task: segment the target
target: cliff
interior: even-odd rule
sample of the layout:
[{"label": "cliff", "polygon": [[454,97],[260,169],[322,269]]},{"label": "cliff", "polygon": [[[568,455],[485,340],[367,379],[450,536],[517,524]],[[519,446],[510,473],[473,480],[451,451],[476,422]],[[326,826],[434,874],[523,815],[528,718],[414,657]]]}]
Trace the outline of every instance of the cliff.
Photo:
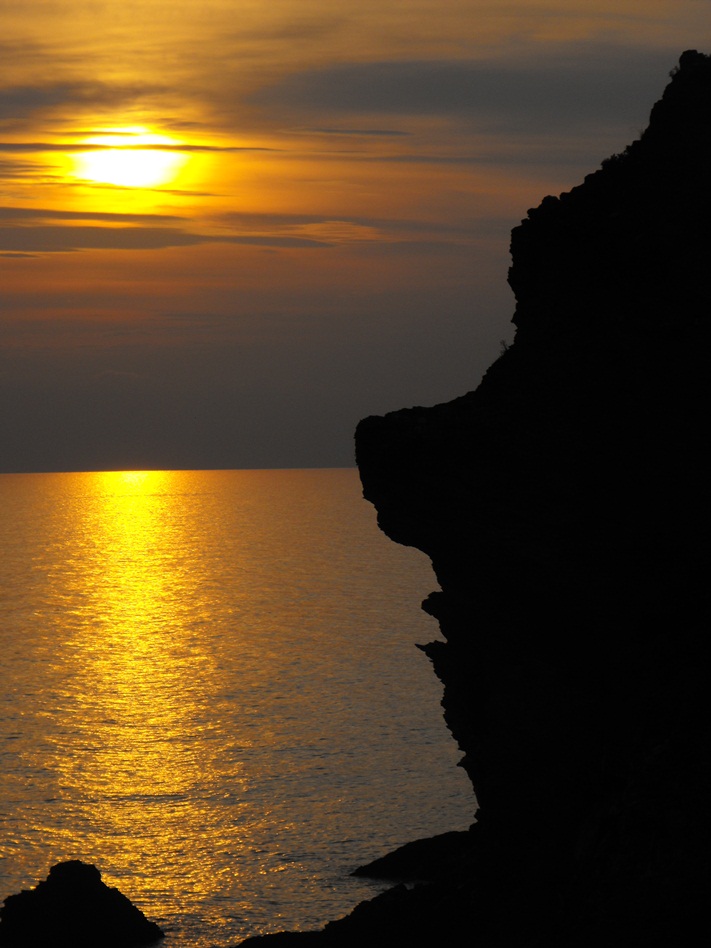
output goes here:
[{"label": "cliff", "polygon": [[468,943],[484,948],[579,948],[690,944],[709,936],[711,752],[708,641],[711,616],[707,555],[711,526],[708,500],[711,466],[707,449],[711,403],[711,57],[686,51],[640,139],[567,194],[545,198],[512,233],[510,283],[516,297],[516,341],[491,368],[476,391],[445,405],[405,410],[363,420],[357,430],[357,457],[366,496],[377,508],[380,526],[393,539],[430,555],[441,588],[423,606],[438,619],[445,641],[424,646],[444,687],[443,710],[481,805],[462,856],[433,885],[394,890],[318,934],[297,936],[301,945],[458,945],[463,925]]}]

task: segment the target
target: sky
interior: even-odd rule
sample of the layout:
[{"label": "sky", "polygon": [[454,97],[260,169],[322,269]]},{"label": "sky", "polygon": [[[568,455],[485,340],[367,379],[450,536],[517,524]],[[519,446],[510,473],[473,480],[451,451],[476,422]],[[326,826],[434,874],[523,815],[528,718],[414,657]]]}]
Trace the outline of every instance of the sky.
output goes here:
[{"label": "sky", "polygon": [[355,424],[366,415],[446,401],[474,388],[513,333],[514,298],[506,282],[510,230],[546,195],[563,193],[638,136],[683,49],[711,52],[711,2],[698,0],[321,0],[0,0],[0,472],[351,466]]}]

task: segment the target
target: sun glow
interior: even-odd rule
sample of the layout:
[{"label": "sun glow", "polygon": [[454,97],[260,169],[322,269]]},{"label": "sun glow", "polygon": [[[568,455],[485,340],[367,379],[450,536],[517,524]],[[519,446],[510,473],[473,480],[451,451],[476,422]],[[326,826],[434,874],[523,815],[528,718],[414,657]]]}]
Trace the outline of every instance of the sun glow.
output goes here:
[{"label": "sun glow", "polygon": [[179,152],[180,143],[164,135],[153,133],[141,126],[105,129],[99,134],[84,139],[80,144],[91,148],[73,154],[73,172],[76,177],[85,180],[122,187],[139,188],[155,188],[174,182],[187,160],[187,154]]}]

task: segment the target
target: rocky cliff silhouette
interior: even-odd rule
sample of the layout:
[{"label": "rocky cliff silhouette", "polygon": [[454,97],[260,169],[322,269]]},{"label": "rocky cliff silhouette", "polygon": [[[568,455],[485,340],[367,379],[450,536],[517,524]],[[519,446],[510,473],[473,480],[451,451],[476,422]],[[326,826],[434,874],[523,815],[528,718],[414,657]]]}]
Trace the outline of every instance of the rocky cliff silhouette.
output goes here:
[{"label": "rocky cliff silhouette", "polygon": [[357,430],[357,457],[366,496],[377,507],[380,527],[393,539],[430,555],[441,589],[424,602],[447,639],[424,647],[444,685],[443,710],[479,799],[478,820],[430,885],[395,889],[318,933],[271,936],[263,944],[318,946],[475,945],[481,948],[600,948],[697,944],[709,938],[711,754],[708,642],[711,626],[709,563],[711,466],[708,453],[711,379],[711,57],[687,50],[640,138],[566,195],[545,198],[512,233],[510,283],[516,297],[516,341],[489,370],[478,389],[446,405],[405,410],[363,420]]}]

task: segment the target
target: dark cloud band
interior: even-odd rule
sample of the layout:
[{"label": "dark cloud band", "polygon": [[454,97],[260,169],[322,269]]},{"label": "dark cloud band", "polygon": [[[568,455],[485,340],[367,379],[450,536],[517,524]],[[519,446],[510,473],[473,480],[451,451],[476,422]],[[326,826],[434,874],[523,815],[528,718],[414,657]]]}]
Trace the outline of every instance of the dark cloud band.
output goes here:
[{"label": "dark cloud band", "polygon": [[255,104],[299,114],[362,115],[442,116],[473,120],[490,128],[515,127],[562,127],[612,119],[623,109],[629,111],[650,100],[650,90],[658,85],[660,75],[675,65],[666,51],[637,47],[585,43],[529,59],[388,61],[343,64],[291,74],[276,84],[262,89],[251,98]]}]

